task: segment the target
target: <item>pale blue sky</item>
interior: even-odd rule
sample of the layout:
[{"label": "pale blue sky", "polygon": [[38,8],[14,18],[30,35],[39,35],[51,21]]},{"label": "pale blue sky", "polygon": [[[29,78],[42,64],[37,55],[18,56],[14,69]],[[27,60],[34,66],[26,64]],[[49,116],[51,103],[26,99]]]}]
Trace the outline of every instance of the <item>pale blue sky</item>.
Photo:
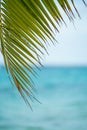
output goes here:
[{"label": "pale blue sky", "polygon": [[[58,42],[59,43],[55,45],[57,46],[53,46],[53,45],[48,48],[49,52],[49,55],[47,55],[44,57],[43,64],[46,65],[87,65],[87,9],[82,3],[81,1],[78,5],[79,8],[78,9],[80,13],[81,17],[81,19],[79,19],[77,15],[75,16],[77,16],[75,22],[75,26],[74,28],[73,24],[68,21],[66,17],[66,21],[68,25],[67,29],[64,25],[63,25],[60,30],[60,34],[59,32],[56,36],[56,38]],[[1,53],[0,54],[0,64],[3,64],[3,59]]]},{"label": "pale blue sky", "polygon": [[78,7],[78,10],[81,16],[81,18],[80,20],[76,14],[76,18],[74,24],[73,26],[73,24],[68,21],[70,20],[66,20],[68,25],[67,29],[64,25],[63,25],[60,30],[60,34],[57,34],[56,37],[57,41],[58,39],[58,43],[55,48],[55,46],[53,46],[49,47],[49,56],[46,56],[44,59],[43,64],[48,65],[68,65],[72,66],[74,65],[79,66],[84,65],[82,66],[87,66],[87,8],[83,5],[82,1],[77,1],[80,3],[77,3]]}]

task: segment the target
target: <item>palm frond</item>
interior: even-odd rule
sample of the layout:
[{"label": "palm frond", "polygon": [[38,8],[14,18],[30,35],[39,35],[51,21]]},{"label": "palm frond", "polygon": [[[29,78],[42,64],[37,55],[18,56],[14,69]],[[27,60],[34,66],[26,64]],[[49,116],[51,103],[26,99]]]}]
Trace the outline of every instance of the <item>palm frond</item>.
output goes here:
[{"label": "palm frond", "polygon": [[[56,26],[61,24],[59,23],[65,23],[65,19],[63,19],[63,17],[60,11],[59,12],[60,7],[61,7],[68,17],[70,21],[74,21],[73,20],[75,16],[73,12],[72,8],[70,5],[70,1],[74,8],[79,17],[80,16],[75,5],[74,0],[69,1],[67,0],[56,0],[58,1],[52,0],[1,0],[0,5],[1,5],[0,18],[0,31],[1,45],[1,49],[3,56],[5,65],[8,75],[10,75],[10,79],[14,81],[15,85],[19,91],[25,102],[29,104],[28,100],[26,96],[27,94],[30,98],[30,99],[34,98],[33,93],[32,91],[34,87],[31,75],[35,75],[34,71],[33,66],[38,67],[37,63],[41,65],[40,59],[41,59],[46,50],[47,52],[46,47],[47,41],[51,41],[52,42],[56,40],[55,37],[53,29],[54,27],[54,30],[58,31],[58,26]],[[83,2],[86,4],[84,0]]]}]

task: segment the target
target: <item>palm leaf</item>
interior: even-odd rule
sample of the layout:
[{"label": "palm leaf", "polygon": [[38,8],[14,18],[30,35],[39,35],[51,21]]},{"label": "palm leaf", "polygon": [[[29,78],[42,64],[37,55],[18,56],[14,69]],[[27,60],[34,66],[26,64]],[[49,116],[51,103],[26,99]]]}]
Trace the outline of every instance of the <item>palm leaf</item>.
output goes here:
[{"label": "palm leaf", "polygon": [[[74,0],[69,1],[67,0],[56,0],[58,1],[52,0],[1,0],[0,5],[1,3],[0,20],[0,28],[1,48],[2,54],[3,56],[6,69],[11,81],[14,82],[15,85],[19,91],[25,102],[29,104],[29,102],[27,98],[28,95],[32,101],[33,97],[34,99],[33,92],[34,84],[32,80],[31,75],[36,75],[36,74],[33,68],[34,66],[38,68],[38,64],[42,65],[41,64],[40,59],[41,59],[43,54],[48,51],[46,49],[47,41],[51,41],[52,42],[56,41],[53,29],[54,30],[58,31],[59,30],[57,25],[61,26],[60,25],[61,23],[65,23],[65,21],[60,11],[59,12],[60,6],[62,9],[68,17],[70,21],[74,21],[75,16],[72,9],[70,5],[70,1],[73,6],[75,10],[79,17],[81,17],[80,16],[75,5]],[[85,1],[83,0],[84,4],[86,5]]]}]

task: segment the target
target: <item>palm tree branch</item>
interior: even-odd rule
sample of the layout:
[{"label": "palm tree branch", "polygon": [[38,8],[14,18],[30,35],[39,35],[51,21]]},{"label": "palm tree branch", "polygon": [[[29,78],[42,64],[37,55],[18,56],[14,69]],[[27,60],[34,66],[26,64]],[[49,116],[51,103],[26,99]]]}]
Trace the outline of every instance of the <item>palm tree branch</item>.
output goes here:
[{"label": "palm tree branch", "polygon": [[[73,13],[74,9],[75,11],[78,15],[80,17],[79,13],[76,7],[75,0],[69,0],[71,1],[65,0],[56,0],[58,1],[52,0],[5,0],[1,0],[0,5],[1,5],[0,10],[0,32],[1,46],[1,50],[4,60],[5,65],[8,75],[10,75],[10,78],[13,83],[17,88],[26,103],[30,105],[27,96],[29,96],[31,100],[36,99],[33,94],[34,87],[34,83],[32,80],[31,75],[32,75],[36,76],[37,74],[33,67],[34,65],[37,69],[39,64],[40,65],[41,65],[40,58],[41,60],[45,52],[47,52],[47,48],[48,40],[52,42],[56,41],[55,36],[55,29],[58,33],[59,31],[59,27],[61,23],[65,23],[66,24],[62,14],[60,10],[61,7],[71,22],[72,21],[73,21],[75,17],[75,14]],[[86,5],[86,1],[82,0],[85,5]],[[73,9],[71,8],[74,7]]]}]

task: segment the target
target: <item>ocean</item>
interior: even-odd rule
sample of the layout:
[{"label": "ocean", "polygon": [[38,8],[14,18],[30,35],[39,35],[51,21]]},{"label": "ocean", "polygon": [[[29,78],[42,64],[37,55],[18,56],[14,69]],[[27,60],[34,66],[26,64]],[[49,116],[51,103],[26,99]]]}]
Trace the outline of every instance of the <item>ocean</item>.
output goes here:
[{"label": "ocean", "polygon": [[2,66],[0,66],[0,130],[87,130],[87,67],[45,67],[40,69],[42,70],[38,72],[39,77],[38,75],[37,79],[34,79],[34,80],[36,87],[35,93],[36,97],[41,103],[41,104],[36,101],[32,102],[31,103],[31,104],[33,111],[27,106],[19,94],[16,88],[17,87],[12,86],[7,75],[5,68]]}]

